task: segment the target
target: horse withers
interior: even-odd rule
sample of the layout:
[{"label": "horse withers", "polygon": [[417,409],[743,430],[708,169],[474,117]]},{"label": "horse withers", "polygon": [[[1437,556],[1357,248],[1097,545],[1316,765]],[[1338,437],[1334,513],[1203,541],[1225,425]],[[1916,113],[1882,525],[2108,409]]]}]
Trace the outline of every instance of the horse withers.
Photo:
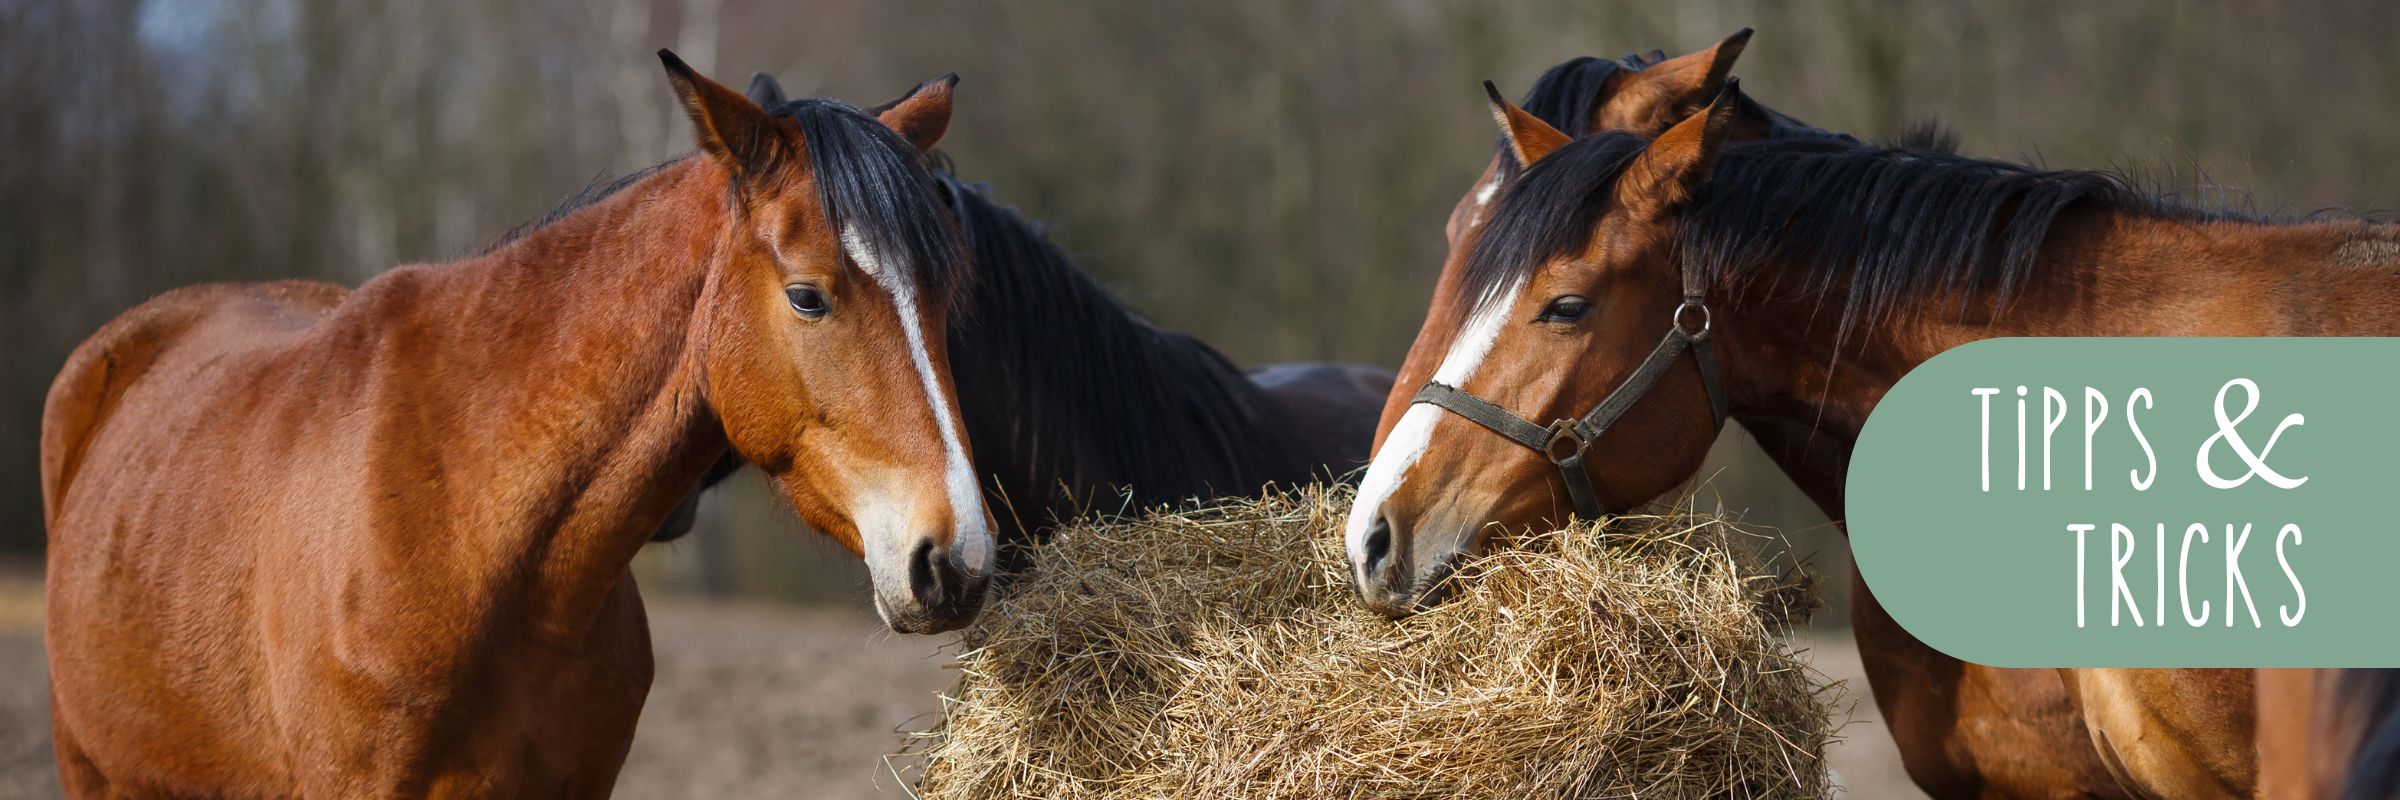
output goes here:
[{"label": "horse withers", "polygon": [[660,53],[703,152],[638,175],[610,194],[471,259],[395,269],[355,290],[304,282],[201,286],[164,294],[113,321],[76,350],[54,384],[44,415],[42,461],[48,539],[47,632],[58,765],[73,796],[607,796],[627,751],[652,672],[647,626],[628,563],[712,464],[729,451],[762,468],[805,520],[868,562],[876,607],[894,631],[933,632],[961,626],[977,612],[995,551],[946,364],[951,298],[970,282],[971,262],[923,160],[950,117],[949,82],[874,116],[828,99],[764,109]]}]

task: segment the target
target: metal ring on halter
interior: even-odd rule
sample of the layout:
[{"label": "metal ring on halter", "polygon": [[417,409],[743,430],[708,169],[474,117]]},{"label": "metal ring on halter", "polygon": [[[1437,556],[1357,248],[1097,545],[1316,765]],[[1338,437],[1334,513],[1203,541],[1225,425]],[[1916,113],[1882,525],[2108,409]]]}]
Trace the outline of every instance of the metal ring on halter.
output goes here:
[{"label": "metal ring on halter", "polygon": [[[1671,325],[1679,331],[1685,331],[1688,336],[1696,339],[1708,335],[1713,325],[1713,314],[1705,303],[1685,299],[1674,311],[1671,318]],[[1702,324],[1698,331],[1688,331],[1683,324],[1686,310],[1696,308],[1702,312]]]},{"label": "metal ring on halter", "polygon": [[1543,454],[1552,460],[1554,464],[1562,463],[1580,454],[1589,443],[1575,427],[1575,420],[1560,419],[1554,422],[1549,427],[1550,434],[1542,449]]}]

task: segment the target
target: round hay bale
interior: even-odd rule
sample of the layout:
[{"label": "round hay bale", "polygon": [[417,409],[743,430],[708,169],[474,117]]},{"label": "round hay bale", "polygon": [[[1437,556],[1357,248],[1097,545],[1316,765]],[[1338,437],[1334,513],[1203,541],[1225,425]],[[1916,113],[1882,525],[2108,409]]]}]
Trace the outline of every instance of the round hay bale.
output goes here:
[{"label": "round hay bale", "polygon": [[1396,622],[1364,610],[1353,594],[1339,535],[1349,491],[1310,489],[1296,494],[1062,530],[1033,556],[1031,568],[962,636],[959,683],[944,697],[946,717],[902,754],[925,798],[1340,797],[1819,797],[1828,791],[1821,755],[1828,733],[1824,690],[1789,651],[1780,631],[1814,607],[1806,580],[1768,570],[1749,535],[1708,517],[1635,517],[1522,539],[1463,570],[1458,595],[1432,611]]}]

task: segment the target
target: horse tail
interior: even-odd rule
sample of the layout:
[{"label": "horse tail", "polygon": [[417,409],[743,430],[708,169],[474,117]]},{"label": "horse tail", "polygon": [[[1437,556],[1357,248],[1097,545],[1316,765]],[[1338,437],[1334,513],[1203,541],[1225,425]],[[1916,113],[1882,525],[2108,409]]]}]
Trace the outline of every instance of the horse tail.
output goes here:
[{"label": "horse tail", "polygon": [[2347,800],[2381,800],[2400,796],[2400,669],[2343,669],[2336,675],[2325,741],[2335,749],[2328,755],[2346,756],[2338,796]]}]

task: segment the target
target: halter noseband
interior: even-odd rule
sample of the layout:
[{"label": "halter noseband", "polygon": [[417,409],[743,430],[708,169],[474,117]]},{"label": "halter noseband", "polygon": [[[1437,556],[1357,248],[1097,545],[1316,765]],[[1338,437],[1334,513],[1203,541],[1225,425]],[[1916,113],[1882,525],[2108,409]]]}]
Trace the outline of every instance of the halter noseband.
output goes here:
[{"label": "halter noseband", "polygon": [[[1598,520],[1602,512],[1584,459],[1593,443],[1652,388],[1688,349],[1699,369],[1716,430],[1720,431],[1728,412],[1722,381],[1710,342],[1712,321],[1699,276],[1687,266],[1682,270],[1683,298],[1670,318],[1670,329],[1645,360],[1620,384],[1580,419],[1559,419],[1544,427],[1451,385],[1428,381],[1410,400],[1448,410],[1548,458],[1559,469],[1579,517]],[[1700,328],[1693,332],[1682,326],[1688,311],[1699,311]]]}]

